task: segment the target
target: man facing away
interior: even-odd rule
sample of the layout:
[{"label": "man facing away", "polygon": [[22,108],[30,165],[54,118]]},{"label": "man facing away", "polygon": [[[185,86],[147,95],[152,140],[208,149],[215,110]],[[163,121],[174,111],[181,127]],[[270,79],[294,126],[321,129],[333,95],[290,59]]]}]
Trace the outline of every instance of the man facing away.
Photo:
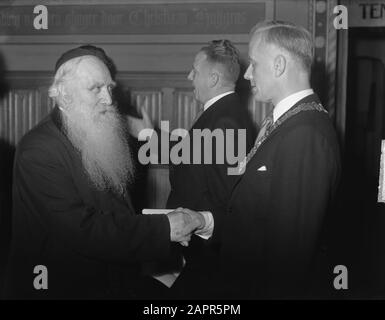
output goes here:
[{"label": "man facing away", "polygon": [[[206,226],[203,233],[198,231],[192,238],[189,247],[184,249],[183,254],[186,260],[186,264],[172,288],[174,298],[199,299],[212,296],[208,291],[202,291],[202,287],[212,275],[217,272],[218,258],[222,225],[232,188],[238,176],[238,172],[234,175],[230,169],[234,164],[226,159],[228,151],[233,152],[235,156],[243,158],[250,149],[255,137],[255,128],[247,109],[241,102],[235,88],[240,71],[240,59],[238,51],[229,40],[214,40],[199,50],[195,57],[192,69],[187,77],[193,83],[195,99],[203,105],[187,136],[179,142],[189,145],[189,156],[188,163],[175,163],[171,152],[169,165],[171,191],[167,203],[167,208],[175,208],[182,207],[205,212]],[[131,118],[131,122],[137,131],[151,126],[148,116],[142,108],[143,121]],[[197,144],[193,132],[204,132],[208,132],[208,137],[202,139]],[[223,143],[215,137],[216,133],[223,136]],[[227,133],[233,132],[232,138]],[[242,130],[245,135],[239,134]],[[184,212],[191,212],[187,209]]]},{"label": "man facing away", "polygon": [[[227,149],[231,143],[236,153],[243,149],[237,147],[244,143],[244,152],[248,152],[253,144],[254,136],[254,126],[246,106],[242,105],[239,97],[235,91],[236,82],[240,72],[240,59],[238,51],[229,40],[214,40],[197,53],[188,79],[192,81],[195,99],[203,104],[203,111],[190,129],[189,136],[193,136],[194,130],[210,130],[210,132],[221,131],[225,137],[223,146],[219,146],[219,141],[213,138],[212,148],[207,147],[207,141],[203,142],[200,165],[192,164],[194,155],[201,151],[191,147],[191,164],[170,164],[170,177],[171,191],[167,204],[168,209],[180,207],[211,212],[213,219],[213,230],[212,237],[206,240],[194,235],[188,248],[184,249],[187,264],[173,287],[178,297],[202,299],[200,298],[210,297],[210,292],[202,289],[209,278],[217,272],[218,256],[220,245],[219,239],[222,231],[222,222],[226,214],[226,209],[231,192],[238,175],[232,175],[229,170],[230,164],[226,159]],[[225,161],[221,164],[216,153],[216,147],[223,154]],[[210,152],[213,160],[211,164],[204,164],[204,159]],[[226,135],[232,129],[234,133],[234,140],[228,142]],[[238,135],[238,130],[245,130],[246,136]]]}]

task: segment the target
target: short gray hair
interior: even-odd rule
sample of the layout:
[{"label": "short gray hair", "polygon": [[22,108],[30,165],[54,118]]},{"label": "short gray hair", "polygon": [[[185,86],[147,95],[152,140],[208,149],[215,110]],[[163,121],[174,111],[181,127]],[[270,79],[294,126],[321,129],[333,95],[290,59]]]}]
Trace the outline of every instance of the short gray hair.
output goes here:
[{"label": "short gray hair", "polygon": [[231,41],[224,39],[220,40],[214,40],[209,43],[208,46],[202,47],[200,51],[205,53],[209,62],[213,63],[217,63],[224,67],[225,74],[224,75],[224,79],[232,83],[236,82],[239,76],[240,70],[240,63],[239,52],[231,42]]},{"label": "short gray hair", "polygon": [[255,25],[250,32],[251,37],[257,34],[261,37],[260,39],[265,43],[273,44],[284,49],[303,66],[304,70],[310,74],[313,58],[314,49],[313,44],[312,37],[309,31],[302,27],[289,22],[266,20]]}]

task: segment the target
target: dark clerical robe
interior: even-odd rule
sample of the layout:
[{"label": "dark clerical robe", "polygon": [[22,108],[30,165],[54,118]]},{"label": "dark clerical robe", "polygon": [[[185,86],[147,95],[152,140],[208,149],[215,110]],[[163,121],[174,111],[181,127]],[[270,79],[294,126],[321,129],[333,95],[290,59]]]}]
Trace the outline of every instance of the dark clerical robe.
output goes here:
[{"label": "dark clerical robe", "polygon": [[[92,184],[84,170],[80,156],[62,130],[59,111],[56,107],[51,115],[23,137],[17,149],[14,166],[13,205],[13,229],[10,259],[6,282],[6,298],[136,298],[143,285],[139,271],[139,263],[166,256],[169,252],[170,230],[168,219],[165,215],[137,215],[134,211],[129,196],[120,196],[110,191],[99,191]],[[34,285],[37,276],[41,275],[35,267],[41,265],[46,267],[48,272],[48,289],[37,290]]]}]

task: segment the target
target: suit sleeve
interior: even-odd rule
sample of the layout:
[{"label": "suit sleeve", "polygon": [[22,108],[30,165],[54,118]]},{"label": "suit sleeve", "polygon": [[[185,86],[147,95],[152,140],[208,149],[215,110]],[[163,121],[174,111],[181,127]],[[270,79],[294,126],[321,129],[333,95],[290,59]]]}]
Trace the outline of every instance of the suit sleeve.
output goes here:
[{"label": "suit sleeve", "polygon": [[170,237],[170,227],[167,217],[162,215],[137,215],[129,210],[125,211],[113,210],[101,211],[84,203],[71,177],[56,151],[40,145],[21,151],[15,164],[15,189],[21,196],[25,206],[29,207],[28,215],[34,214],[49,234],[71,247],[75,251],[82,255],[92,258],[110,262],[130,262],[154,259],[168,254]]},{"label": "suit sleeve", "polygon": [[267,240],[268,245],[267,252],[267,269],[270,274],[269,278],[271,293],[279,292],[283,295],[287,292],[293,292],[300,289],[305,280],[317,243],[316,243],[324,216],[330,199],[337,173],[337,164],[336,157],[325,138],[310,126],[303,126],[292,129],[281,141],[278,149],[279,153],[273,166],[271,190],[267,217],[268,221]]}]

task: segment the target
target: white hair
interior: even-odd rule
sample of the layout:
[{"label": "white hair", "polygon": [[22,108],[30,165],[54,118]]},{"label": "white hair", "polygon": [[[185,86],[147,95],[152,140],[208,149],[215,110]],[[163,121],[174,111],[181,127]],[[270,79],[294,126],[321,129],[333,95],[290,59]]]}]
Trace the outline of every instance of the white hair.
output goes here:
[{"label": "white hair", "polygon": [[130,148],[128,144],[126,128],[116,109],[112,107],[104,114],[100,114],[98,108],[88,107],[84,105],[77,108],[71,108],[61,115],[65,131],[67,136],[75,148],[79,151],[84,169],[91,181],[98,190],[104,190],[111,189],[119,194],[123,194],[133,179],[134,171],[135,170]]},{"label": "white hair", "polygon": [[55,74],[53,83],[48,90],[48,96],[54,100],[59,106],[62,104],[64,96],[63,88],[63,84],[64,84],[75,77],[78,67],[80,63],[86,56],[81,56],[72,59],[68,61],[61,65]]}]

